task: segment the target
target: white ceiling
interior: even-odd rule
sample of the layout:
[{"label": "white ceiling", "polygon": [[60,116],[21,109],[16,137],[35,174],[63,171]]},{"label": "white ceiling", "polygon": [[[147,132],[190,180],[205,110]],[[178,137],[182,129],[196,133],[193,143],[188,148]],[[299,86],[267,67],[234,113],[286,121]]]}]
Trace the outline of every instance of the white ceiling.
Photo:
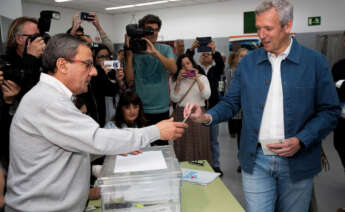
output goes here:
[{"label": "white ceiling", "polygon": [[181,7],[194,5],[214,3],[220,2],[231,1],[233,0],[183,0],[159,4],[145,6],[128,8],[115,10],[105,10],[105,8],[110,7],[114,7],[127,5],[144,3],[156,1],[160,0],[74,0],[67,2],[57,3],[53,0],[23,0],[24,2],[33,3],[43,4],[60,7],[70,8],[79,10],[84,11],[92,11],[110,14],[118,14],[131,13],[139,11],[151,10],[167,8],[172,7]]}]

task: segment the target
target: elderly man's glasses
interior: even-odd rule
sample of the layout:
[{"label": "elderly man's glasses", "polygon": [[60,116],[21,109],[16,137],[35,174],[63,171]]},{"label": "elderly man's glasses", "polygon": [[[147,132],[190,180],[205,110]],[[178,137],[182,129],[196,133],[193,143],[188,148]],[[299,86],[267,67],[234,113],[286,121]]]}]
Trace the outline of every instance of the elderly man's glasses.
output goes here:
[{"label": "elderly man's glasses", "polygon": [[70,58],[65,58],[65,60],[71,63],[80,63],[85,64],[87,69],[92,69],[90,68],[94,67],[93,61],[89,60],[86,60],[86,61]]}]

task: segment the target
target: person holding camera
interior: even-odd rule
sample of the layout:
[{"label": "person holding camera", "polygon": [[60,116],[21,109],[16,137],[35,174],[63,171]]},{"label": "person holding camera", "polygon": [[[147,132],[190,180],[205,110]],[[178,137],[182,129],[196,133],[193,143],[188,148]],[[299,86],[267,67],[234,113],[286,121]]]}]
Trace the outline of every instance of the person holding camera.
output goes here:
[{"label": "person holding camera", "polygon": [[66,32],[69,34],[76,36],[84,36],[84,30],[81,26],[83,20],[89,22],[91,22],[98,32],[102,41],[102,44],[106,45],[111,52],[114,52],[114,48],[112,42],[104,31],[99,21],[97,14],[94,12],[87,13],[85,12],[80,12],[82,13],[78,13],[73,16],[72,27]]},{"label": "person holding camera", "polygon": [[[86,101],[86,105],[88,109],[88,114],[103,127],[106,121],[106,116],[108,111],[106,109],[106,105],[105,101],[106,97],[110,97],[111,99],[117,95],[120,92],[126,88],[124,80],[124,74],[122,69],[115,67],[111,67],[105,64],[105,61],[112,61],[112,55],[108,47],[100,43],[99,47],[94,49],[95,55],[94,60],[98,75],[92,78],[87,92],[81,95]],[[114,102],[112,102],[112,106],[114,106]]]},{"label": "person holding camera", "polygon": [[[198,69],[193,59],[185,54],[184,54],[177,58],[178,71],[171,77],[169,82],[170,88],[170,94],[171,100],[177,104],[174,110],[174,120],[183,120],[183,110],[187,102],[191,102],[196,104],[200,104],[203,110],[205,109],[205,101],[210,97],[211,93],[209,82],[202,69]],[[174,142],[174,150],[179,161],[207,160],[207,161],[211,162],[211,155],[209,133],[208,127],[200,124],[201,123],[195,123],[187,120],[189,127],[188,131],[180,138],[178,142]]]},{"label": "person holding camera", "polygon": [[[0,73],[1,88],[0,97],[0,141],[1,139],[0,149],[2,172],[1,180],[5,181],[9,162],[9,130],[12,119],[20,100],[24,95],[29,90],[38,82],[40,71],[41,58],[45,45],[44,41],[41,37],[37,37],[39,33],[38,24],[36,19],[29,17],[21,17],[14,20],[9,27],[8,38],[6,45],[6,54],[1,56]],[[3,194],[3,187],[0,186],[0,193]]]},{"label": "person holding camera", "polygon": [[[159,17],[150,14],[143,17],[139,22],[139,29],[133,29],[134,32],[129,33],[128,26],[126,27],[127,33],[125,37],[125,47],[126,55],[125,76],[129,86],[134,86],[136,91],[143,102],[145,115],[146,118],[151,125],[169,117],[169,96],[168,75],[169,73],[174,74],[177,69],[173,51],[171,47],[167,45],[157,43],[158,34],[161,28],[162,23]],[[138,34],[142,35],[143,30],[144,32],[151,31],[151,33],[144,34],[142,38],[136,38],[132,35]],[[155,145],[167,145],[168,141],[158,141],[152,144]],[[137,47],[143,47],[143,43],[137,41],[144,41],[146,48],[142,51],[138,51]],[[136,39],[136,44],[132,41]]]}]

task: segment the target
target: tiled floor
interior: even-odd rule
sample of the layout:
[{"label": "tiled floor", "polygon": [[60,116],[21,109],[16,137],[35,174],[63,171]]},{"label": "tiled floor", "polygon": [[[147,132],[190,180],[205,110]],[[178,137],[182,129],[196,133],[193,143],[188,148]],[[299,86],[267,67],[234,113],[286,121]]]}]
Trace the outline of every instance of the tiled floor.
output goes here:
[{"label": "tiled floor", "polygon": [[[336,212],[337,208],[345,207],[345,174],[338,156],[333,146],[333,137],[331,133],[323,142],[323,146],[330,163],[330,171],[326,172],[321,172],[315,179],[315,185],[318,208],[318,212]],[[238,166],[236,139],[229,136],[227,127],[227,123],[221,123],[219,137],[221,153],[221,167],[224,173],[223,180],[225,184],[244,208],[244,198],[242,188],[241,174],[237,173],[236,170]]]}]

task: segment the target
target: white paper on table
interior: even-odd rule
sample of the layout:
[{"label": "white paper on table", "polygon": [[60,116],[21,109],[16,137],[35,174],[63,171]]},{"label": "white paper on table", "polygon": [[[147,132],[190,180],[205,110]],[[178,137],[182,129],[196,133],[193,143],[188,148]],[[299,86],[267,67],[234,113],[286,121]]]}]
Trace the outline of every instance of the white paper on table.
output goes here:
[{"label": "white paper on table", "polygon": [[147,151],[145,152],[141,152],[143,153],[137,155],[119,156],[116,157],[116,161],[114,169],[114,173],[121,173],[125,172],[142,171],[153,170],[166,169],[167,165],[163,156],[162,151]]}]

